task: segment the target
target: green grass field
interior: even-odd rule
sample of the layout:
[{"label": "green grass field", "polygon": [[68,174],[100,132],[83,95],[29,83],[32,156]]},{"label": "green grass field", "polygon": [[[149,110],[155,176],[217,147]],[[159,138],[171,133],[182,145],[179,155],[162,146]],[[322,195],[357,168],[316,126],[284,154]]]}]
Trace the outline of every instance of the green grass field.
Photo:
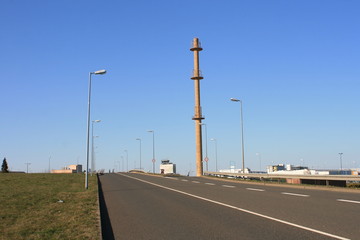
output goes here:
[{"label": "green grass field", "polygon": [[[99,234],[100,217],[98,211],[97,192],[97,179],[95,175],[89,178],[89,190],[84,190],[84,174],[22,174],[0,173],[0,240],[19,239],[24,239],[28,240],[35,239],[99,239],[100,233]],[[60,199],[64,203],[58,203]]]}]

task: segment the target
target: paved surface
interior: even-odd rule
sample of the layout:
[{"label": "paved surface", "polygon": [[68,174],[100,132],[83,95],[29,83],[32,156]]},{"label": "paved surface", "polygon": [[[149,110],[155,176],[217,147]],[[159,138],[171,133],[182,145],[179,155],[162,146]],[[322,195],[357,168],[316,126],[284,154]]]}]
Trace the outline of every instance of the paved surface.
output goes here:
[{"label": "paved surface", "polygon": [[106,224],[108,232],[103,234],[106,239],[191,239],[324,239],[360,239],[360,194],[306,189],[268,186],[229,182],[203,178],[187,177],[168,178],[137,174],[106,174],[100,177],[104,199],[110,223]]}]

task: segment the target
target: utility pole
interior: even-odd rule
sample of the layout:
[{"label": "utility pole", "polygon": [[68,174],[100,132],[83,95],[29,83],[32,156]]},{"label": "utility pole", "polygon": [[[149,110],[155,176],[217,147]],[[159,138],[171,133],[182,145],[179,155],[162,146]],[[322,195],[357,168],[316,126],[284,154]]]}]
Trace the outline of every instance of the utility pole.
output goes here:
[{"label": "utility pole", "polygon": [[195,114],[193,118],[192,118],[195,122],[195,126],[196,148],[196,176],[201,176],[203,175],[202,152],[202,137],[201,120],[205,118],[202,115],[200,101],[200,80],[203,79],[201,72],[199,68],[199,51],[202,51],[201,45],[198,38],[194,38],[190,50],[194,52],[194,63],[193,76],[190,78],[194,80],[195,100]]}]

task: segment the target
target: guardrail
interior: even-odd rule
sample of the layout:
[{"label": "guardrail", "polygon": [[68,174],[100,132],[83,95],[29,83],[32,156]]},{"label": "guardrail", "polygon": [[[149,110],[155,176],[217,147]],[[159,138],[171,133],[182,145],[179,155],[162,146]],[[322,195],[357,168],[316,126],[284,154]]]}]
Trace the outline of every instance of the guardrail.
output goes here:
[{"label": "guardrail", "polygon": [[313,175],[309,174],[305,175],[297,175],[275,174],[263,174],[247,173],[249,174],[243,173],[236,173],[216,172],[204,171],[204,175],[224,176],[237,177],[249,178],[270,179],[303,179],[324,180],[329,180],[350,181],[360,181],[360,176],[358,175]]}]

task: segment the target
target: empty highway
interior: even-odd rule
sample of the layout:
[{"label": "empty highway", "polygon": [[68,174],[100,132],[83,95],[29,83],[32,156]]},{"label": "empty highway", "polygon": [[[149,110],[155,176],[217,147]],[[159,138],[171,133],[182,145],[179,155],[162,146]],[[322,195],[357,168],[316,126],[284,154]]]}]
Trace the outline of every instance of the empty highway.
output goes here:
[{"label": "empty highway", "polygon": [[343,192],[254,184],[231,182],[214,179],[191,177],[161,177],[139,174],[123,173],[119,174],[106,174],[100,177],[102,189],[109,221],[105,226],[106,232],[102,234],[108,239],[204,239],[360,239],[360,194],[353,192]]}]

